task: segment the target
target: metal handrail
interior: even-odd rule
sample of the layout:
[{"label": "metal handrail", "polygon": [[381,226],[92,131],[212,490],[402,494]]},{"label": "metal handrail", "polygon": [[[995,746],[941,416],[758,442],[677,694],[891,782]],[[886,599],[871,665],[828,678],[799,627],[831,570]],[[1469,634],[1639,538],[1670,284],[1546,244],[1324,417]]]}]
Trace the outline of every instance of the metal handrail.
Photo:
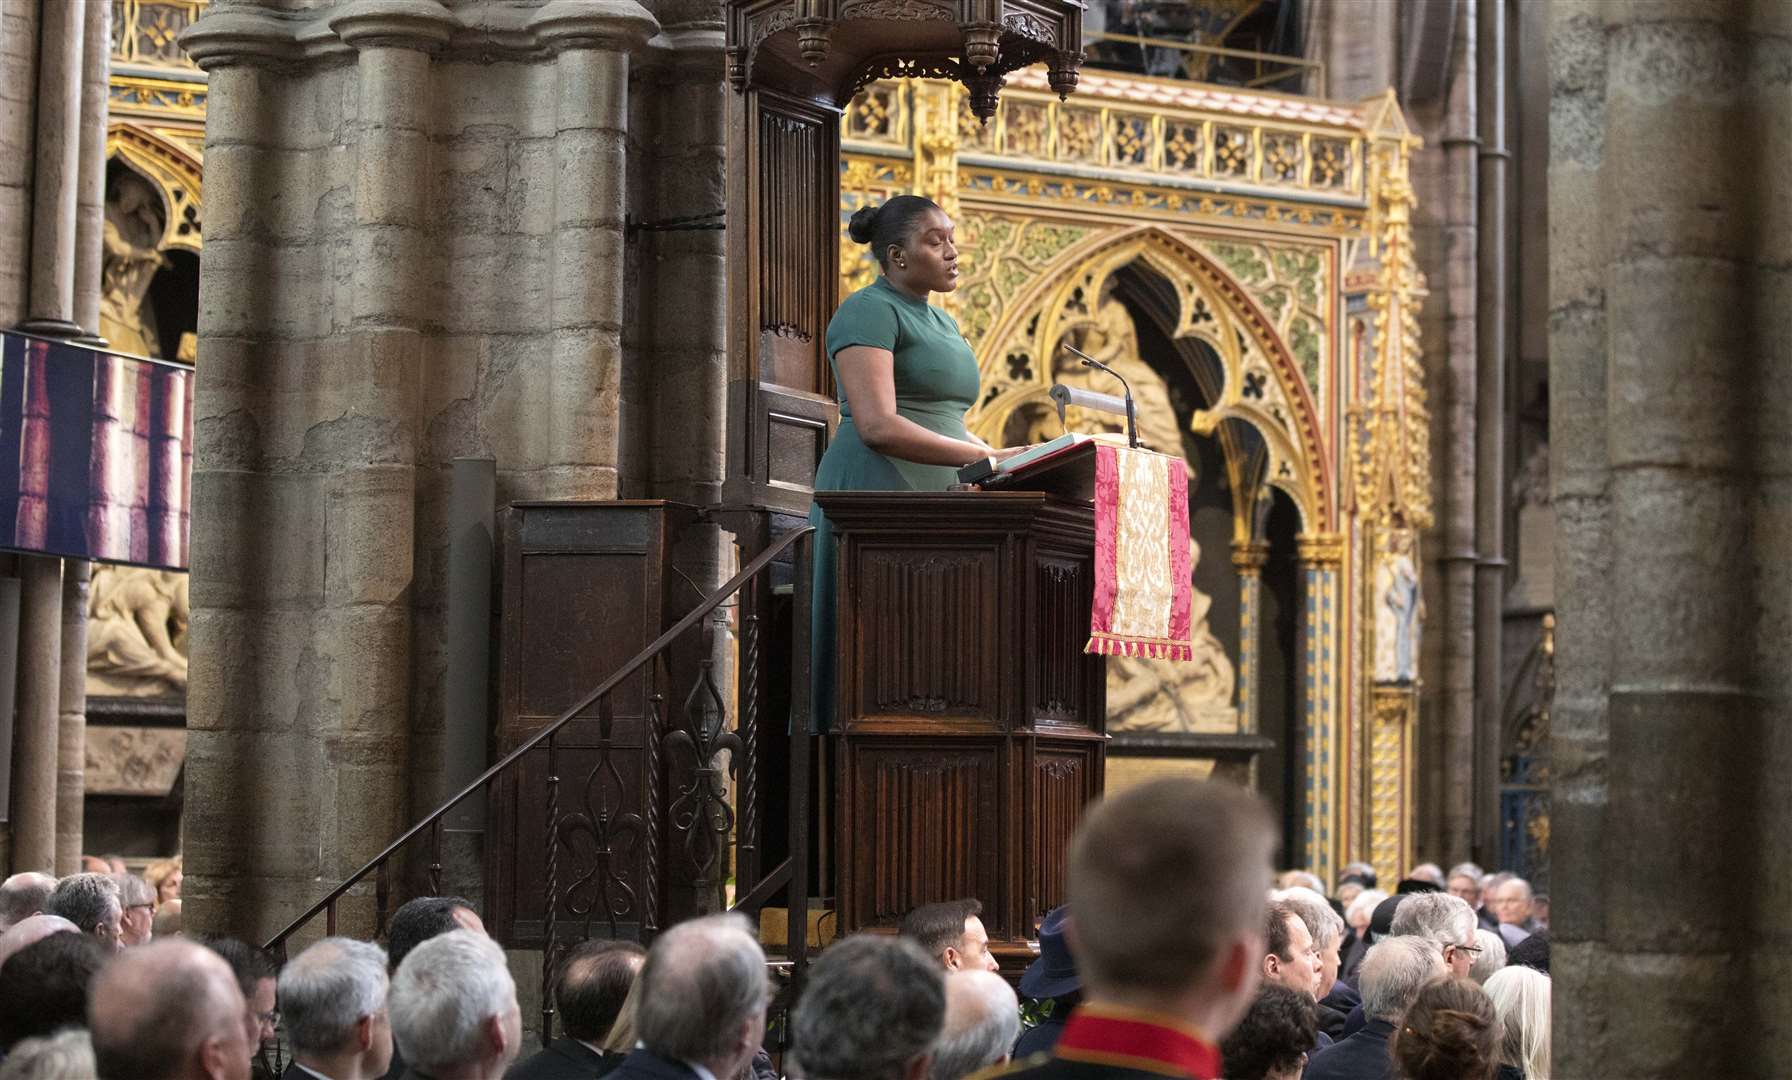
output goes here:
[{"label": "metal handrail", "polygon": [[1325,66],[1323,61],[1256,51],[1209,45],[1124,31],[1091,31],[1084,34],[1085,40],[1096,42],[1103,41],[1174,50],[1190,54],[1255,61],[1261,71],[1266,65],[1286,68],[1269,75],[1261,75],[1245,84],[1250,88],[1260,88],[1299,74],[1312,73],[1317,83],[1323,87],[1325,80]]},{"label": "metal handrail", "polygon": [[271,952],[281,948],[289,937],[326,911],[333,932],[336,902],[369,875],[381,869],[406,844],[440,822],[447,813],[545,741],[653,659],[767,567],[795,543],[815,530],[807,523],[781,536],[714,592],[610,676],[544,728],[494,764],[407,831],[266,942],[263,948]]}]

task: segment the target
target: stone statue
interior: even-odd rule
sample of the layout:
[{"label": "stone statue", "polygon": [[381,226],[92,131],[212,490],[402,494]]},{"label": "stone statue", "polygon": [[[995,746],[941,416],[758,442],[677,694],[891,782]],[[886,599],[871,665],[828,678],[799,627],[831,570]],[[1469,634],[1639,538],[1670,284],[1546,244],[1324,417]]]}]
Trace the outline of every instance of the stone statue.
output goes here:
[{"label": "stone statue", "polygon": [[165,697],[183,695],[187,684],[188,663],[184,648],[189,617],[188,576],[183,573],[110,565],[95,567],[90,585],[88,640],[88,693],[97,696]]},{"label": "stone statue", "polygon": [[161,197],[150,182],[128,169],[118,169],[108,187],[103,234],[101,332],[113,350],[144,356],[161,356],[153,307],[144,299],[155,275],[168,261],[157,248],[163,233]]},{"label": "stone statue", "polygon": [[[1233,664],[1207,622],[1207,614],[1212,601],[1198,590],[1192,590],[1194,655],[1193,661],[1181,662],[1124,656],[1109,656],[1107,666],[1109,731],[1159,731],[1236,730],[1236,710],[1233,705],[1235,674]],[[1198,544],[1190,537],[1191,574],[1200,556]]]},{"label": "stone statue", "polygon": [[1406,685],[1416,682],[1418,621],[1422,614],[1419,577],[1414,559],[1411,533],[1403,528],[1388,532],[1383,554],[1377,561],[1374,579],[1375,626],[1374,677],[1376,683]]}]

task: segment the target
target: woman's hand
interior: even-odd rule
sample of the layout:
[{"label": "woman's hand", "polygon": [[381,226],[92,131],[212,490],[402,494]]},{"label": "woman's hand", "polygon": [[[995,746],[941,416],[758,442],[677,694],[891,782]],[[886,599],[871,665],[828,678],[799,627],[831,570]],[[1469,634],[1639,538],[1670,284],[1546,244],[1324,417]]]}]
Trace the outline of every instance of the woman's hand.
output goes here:
[{"label": "woman's hand", "polygon": [[1021,445],[1023,446],[1010,447],[997,450],[992,450],[990,456],[999,462],[1011,458],[1031,449],[1032,445]]}]

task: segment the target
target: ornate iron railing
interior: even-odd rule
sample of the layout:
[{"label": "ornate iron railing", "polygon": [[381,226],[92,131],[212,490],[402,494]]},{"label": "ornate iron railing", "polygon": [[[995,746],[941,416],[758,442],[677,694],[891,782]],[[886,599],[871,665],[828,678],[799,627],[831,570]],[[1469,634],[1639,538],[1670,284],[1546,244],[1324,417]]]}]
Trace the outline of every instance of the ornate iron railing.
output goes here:
[{"label": "ornate iron railing", "polygon": [[[683,703],[681,723],[672,726],[662,691],[652,690],[643,741],[648,778],[639,809],[625,808],[625,785],[613,756],[614,715],[611,694],[627,679],[653,664],[652,686],[667,683],[668,649],[738,594],[744,599],[770,591],[748,589],[785,553],[796,547],[796,656],[805,654],[806,549],[813,527],[804,525],[782,534],[716,590],[600,684],[420,820],[267,941],[264,948],[284,963],[287,941],[322,915],[329,935],[337,933],[339,901],[371,876],[374,883],[374,936],[383,933],[391,901],[394,858],[420,837],[426,845],[429,892],[442,892],[444,819],[455,807],[520,766],[531,752],[544,749],[547,760],[542,993],[542,1042],[551,1039],[557,920],[562,908],[583,919],[586,938],[601,918],[616,937],[619,916],[637,912],[644,938],[659,930],[664,830],[682,834],[682,852],[695,874],[694,891],[721,897],[732,839],[737,863],[754,877],[730,909],[754,914],[779,895],[788,897],[788,959],[776,966],[799,982],[807,960],[807,919],[810,738],[797,729],[789,740],[790,791],[788,858],[760,873],[759,713],[762,682],[764,618],[751,598],[741,605],[741,712],[739,725],[729,728],[727,703],[716,682],[712,625],[705,623],[697,677]],[[563,728],[596,706],[596,758],[571,811],[562,808],[559,738]],[[593,854],[562,891],[559,850],[583,839]],[[644,845],[639,894],[618,871],[615,860],[635,845]],[[738,819],[729,799],[728,772],[737,775]],[[800,701],[805,687],[799,675],[792,695]],[[724,750],[731,756],[727,766],[717,764]]]}]

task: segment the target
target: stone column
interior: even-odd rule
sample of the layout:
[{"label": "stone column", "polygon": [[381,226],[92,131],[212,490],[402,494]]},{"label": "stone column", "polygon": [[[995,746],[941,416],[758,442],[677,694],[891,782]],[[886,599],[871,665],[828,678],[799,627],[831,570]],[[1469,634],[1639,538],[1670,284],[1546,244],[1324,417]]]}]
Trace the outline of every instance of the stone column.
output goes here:
[{"label": "stone column", "polygon": [[1775,1072],[1792,1012],[1792,947],[1777,898],[1792,894],[1792,867],[1783,856],[1792,814],[1785,773],[1792,760],[1792,498],[1792,384],[1792,185],[1779,167],[1792,123],[1792,69],[1785,63],[1792,13],[1778,0],[1701,5],[1558,2],[1551,6],[1554,97],[1551,122],[1552,416],[1560,626],[1552,804],[1556,1074],[1567,1077],[1769,1076]]},{"label": "stone column", "polygon": [[81,5],[84,16],[83,41],[83,80],[79,121],[79,177],[76,210],[76,237],[73,321],[97,343],[103,283],[102,279],[105,178],[112,10],[112,0],[87,0]]},{"label": "stone column", "polygon": [[1257,683],[1261,645],[1260,636],[1262,572],[1267,562],[1269,551],[1268,544],[1260,541],[1234,541],[1232,547],[1232,563],[1239,578],[1239,651],[1237,673],[1237,704],[1240,733],[1255,733],[1260,729],[1259,703]]},{"label": "stone column", "polygon": [[55,3],[41,6],[42,27],[40,40],[36,137],[33,152],[35,174],[31,233],[32,253],[27,330],[54,336],[76,336],[81,332],[74,319],[77,260],[77,211],[80,198],[81,137],[84,56],[85,4]]},{"label": "stone column", "polygon": [[59,876],[79,872],[83,855],[87,625],[90,565],[86,560],[66,559],[62,578],[59,699],[58,779],[56,793],[56,872]]},{"label": "stone column", "polygon": [[0,4],[0,66],[9,76],[0,80],[0,326],[11,327],[26,317],[31,258],[32,181],[35,170],[34,132],[41,5],[33,3]]},{"label": "stone column", "polygon": [[60,617],[62,600],[61,561],[52,557],[21,555],[19,570],[21,580],[18,711],[15,733],[13,767],[13,871],[55,872],[57,835],[56,824],[59,747],[58,716],[61,660]]},{"label": "stone column", "polygon": [[1340,658],[1335,651],[1339,576],[1343,552],[1342,538],[1335,534],[1310,534],[1297,538],[1297,557],[1301,575],[1302,608],[1296,636],[1296,685],[1300,700],[1300,737],[1290,749],[1298,766],[1308,814],[1300,829],[1303,849],[1290,864],[1304,867],[1330,882],[1342,861],[1337,858],[1343,839],[1337,832],[1341,777],[1338,772],[1341,726],[1338,691]]}]

